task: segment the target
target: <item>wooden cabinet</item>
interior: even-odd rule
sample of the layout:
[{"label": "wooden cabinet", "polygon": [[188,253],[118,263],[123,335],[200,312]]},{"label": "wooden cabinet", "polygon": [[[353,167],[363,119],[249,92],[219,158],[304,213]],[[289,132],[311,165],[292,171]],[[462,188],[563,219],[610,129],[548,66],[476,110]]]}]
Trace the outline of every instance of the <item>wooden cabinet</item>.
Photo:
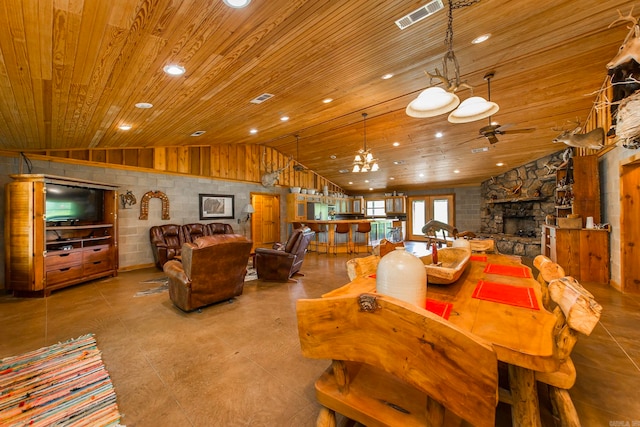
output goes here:
[{"label": "wooden cabinet", "polygon": [[543,225],[541,241],[542,253],[553,261],[562,266],[566,274],[572,276],[580,281],[589,282],[609,283],[610,273],[609,240],[609,231],[602,229],[564,229],[553,226]]},{"label": "wooden cabinet", "polygon": [[406,200],[405,196],[389,196],[385,198],[385,211],[387,215],[392,214],[406,214]]},{"label": "wooden cabinet", "polygon": [[307,220],[307,201],[306,196],[298,193],[291,193],[287,195],[287,219],[289,222],[298,221],[302,221]]},{"label": "wooden cabinet", "polygon": [[[116,187],[111,185],[47,175],[10,175],[14,181],[6,185],[5,239],[6,265],[5,276],[7,289],[12,290],[14,294],[24,296],[48,296],[53,290],[94,279],[117,274],[118,264],[117,221],[117,196]],[[77,209],[83,209],[84,217],[47,220],[47,187],[57,187],[71,189],[69,202],[58,202],[73,215],[82,215],[70,205],[78,203]],[[81,200],[82,194],[91,194],[92,200]],[[89,219],[85,212],[100,210]]]},{"label": "wooden cabinet", "polygon": [[358,214],[364,214],[364,206],[365,206],[363,197],[356,197],[350,200],[351,204],[351,213]]}]

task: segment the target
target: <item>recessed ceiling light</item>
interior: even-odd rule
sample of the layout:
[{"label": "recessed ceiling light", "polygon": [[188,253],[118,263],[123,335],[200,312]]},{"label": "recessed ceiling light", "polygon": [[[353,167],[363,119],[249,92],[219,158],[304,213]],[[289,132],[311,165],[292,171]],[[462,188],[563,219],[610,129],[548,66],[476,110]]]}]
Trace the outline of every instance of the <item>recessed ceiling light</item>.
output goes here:
[{"label": "recessed ceiling light", "polygon": [[185,68],[179,65],[171,64],[164,67],[163,70],[166,73],[173,76],[177,76],[181,75],[185,73]]},{"label": "recessed ceiling light", "polygon": [[405,161],[404,160],[400,160],[398,161],[394,161],[393,164],[396,165],[401,165],[405,163]]},{"label": "recessed ceiling light", "polygon": [[257,134],[258,132],[258,130],[253,128],[254,129],[250,129],[250,134]]},{"label": "recessed ceiling light", "polygon": [[322,102],[326,104],[331,102],[334,100],[331,98],[327,98],[322,101]]},{"label": "recessed ceiling light", "polygon": [[419,176],[420,177],[424,177],[424,173],[420,173]]},{"label": "recessed ceiling light", "polygon": [[500,162],[496,163],[496,166],[500,166],[498,167],[504,166],[504,163],[503,162]]},{"label": "recessed ceiling light", "polygon": [[249,5],[249,4],[251,0],[223,0],[224,4],[225,4],[230,7],[235,8],[243,8]]},{"label": "recessed ceiling light", "polygon": [[395,178],[394,177],[390,177],[389,180],[394,180]]},{"label": "recessed ceiling light", "polygon": [[349,184],[351,185],[354,183],[351,181],[349,181]]},{"label": "recessed ceiling light", "polygon": [[476,38],[472,40],[472,44],[478,44],[483,42],[487,40],[492,36],[490,35],[492,34],[488,33],[477,37]]},{"label": "recessed ceiling light", "polygon": [[368,183],[369,183],[369,180],[366,180],[363,182]]},{"label": "recessed ceiling light", "polygon": [[440,138],[444,135],[443,134],[442,132],[437,132],[435,135],[435,137]]},{"label": "recessed ceiling light", "polygon": [[401,144],[398,142],[394,142],[393,145],[395,147],[399,146]]},{"label": "recessed ceiling light", "polygon": [[452,171],[457,174],[460,173],[460,170],[456,169],[457,170]]},{"label": "recessed ceiling light", "polygon": [[388,73],[384,75],[383,74],[382,79],[389,79],[393,77],[394,75],[392,73]]},{"label": "recessed ceiling light", "polygon": [[369,191],[373,191],[374,189],[370,187],[369,190]]},{"label": "recessed ceiling light", "polygon": [[139,102],[141,103],[136,103],[135,106],[137,108],[144,109],[148,109],[153,107],[153,104],[144,102]]},{"label": "recessed ceiling light", "polygon": [[330,159],[334,160],[338,157],[334,154],[332,154],[331,156],[330,154]]},{"label": "recessed ceiling light", "polygon": [[199,130],[201,131],[196,131],[189,136],[195,137],[200,136],[206,132],[207,131],[205,131]]},{"label": "recessed ceiling light", "polygon": [[289,120],[289,117],[287,116],[283,116],[279,119],[284,122],[285,122]]},{"label": "recessed ceiling light", "polygon": [[124,124],[119,126],[119,129],[124,130],[126,131],[131,129],[132,127],[133,126],[126,124]]}]

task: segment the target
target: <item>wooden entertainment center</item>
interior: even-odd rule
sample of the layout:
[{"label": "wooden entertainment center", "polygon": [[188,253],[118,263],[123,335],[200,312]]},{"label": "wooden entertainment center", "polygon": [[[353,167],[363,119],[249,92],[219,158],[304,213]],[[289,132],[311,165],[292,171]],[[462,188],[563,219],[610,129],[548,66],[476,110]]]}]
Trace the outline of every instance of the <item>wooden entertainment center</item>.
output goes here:
[{"label": "wooden entertainment center", "polygon": [[[41,297],[50,295],[53,290],[103,277],[117,275],[118,265],[117,186],[96,182],[49,175],[29,174],[9,175],[14,181],[6,185],[5,222],[5,286],[17,296]],[[74,204],[79,214],[61,218],[47,218],[47,185],[50,191],[55,188],[66,189],[70,192],[69,200],[61,202],[62,208],[74,212]],[[93,199],[81,199],[84,193],[91,195]]]}]

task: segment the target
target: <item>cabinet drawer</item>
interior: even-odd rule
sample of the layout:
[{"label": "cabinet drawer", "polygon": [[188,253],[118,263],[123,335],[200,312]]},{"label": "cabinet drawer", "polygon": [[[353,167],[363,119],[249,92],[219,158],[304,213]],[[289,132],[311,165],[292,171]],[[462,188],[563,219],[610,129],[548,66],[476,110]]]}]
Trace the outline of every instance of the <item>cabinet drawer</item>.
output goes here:
[{"label": "cabinet drawer", "polygon": [[85,263],[83,267],[84,267],[83,275],[88,276],[102,272],[112,270],[110,259],[104,259],[104,260],[94,261],[89,263]]},{"label": "cabinet drawer", "polygon": [[66,267],[53,270],[47,270],[46,275],[47,286],[53,285],[58,283],[63,282],[74,280],[82,277],[83,271],[82,265],[78,265],[76,266]]},{"label": "cabinet drawer", "polygon": [[110,255],[109,245],[102,245],[100,246],[96,246],[85,248],[83,255],[83,263],[92,263],[97,261],[108,260]]},{"label": "cabinet drawer", "polygon": [[45,259],[45,270],[48,271],[53,270],[57,270],[62,268],[76,265],[80,265],[82,262],[82,252],[78,251],[61,251],[54,253],[48,252]]}]

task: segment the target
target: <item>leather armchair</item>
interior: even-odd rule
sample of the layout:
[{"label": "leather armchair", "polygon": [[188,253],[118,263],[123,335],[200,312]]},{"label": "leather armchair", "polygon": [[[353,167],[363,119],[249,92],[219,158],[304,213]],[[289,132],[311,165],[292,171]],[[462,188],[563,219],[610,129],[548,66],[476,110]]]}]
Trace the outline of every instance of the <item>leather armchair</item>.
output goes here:
[{"label": "leather armchair", "polygon": [[162,270],[164,263],[181,255],[181,248],[184,243],[191,243],[201,237],[217,234],[233,234],[234,232],[231,225],[223,223],[210,223],[206,224],[200,223],[194,223],[182,225],[170,224],[158,226],[154,226],[150,228],[150,239],[155,261],[157,267]]},{"label": "leather armchair", "polygon": [[182,245],[184,242],[184,236],[182,228],[180,225],[172,224],[168,224],[164,225],[150,227],[150,240],[156,264],[157,267],[161,269],[166,262],[180,255]]},{"label": "leather armchair", "polygon": [[270,281],[286,281],[300,270],[309,244],[315,233],[307,227],[294,229],[288,240],[280,249],[256,248],[256,270],[259,279]]},{"label": "leather armchair", "polygon": [[242,294],[249,256],[252,246],[252,241],[241,235],[233,234],[218,234],[199,238],[194,243],[185,243],[182,248],[182,262],[172,260],[165,263],[163,269],[169,280],[169,292],[170,298],[175,305],[182,310],[188,312],[213,303],[230,299]]}]

